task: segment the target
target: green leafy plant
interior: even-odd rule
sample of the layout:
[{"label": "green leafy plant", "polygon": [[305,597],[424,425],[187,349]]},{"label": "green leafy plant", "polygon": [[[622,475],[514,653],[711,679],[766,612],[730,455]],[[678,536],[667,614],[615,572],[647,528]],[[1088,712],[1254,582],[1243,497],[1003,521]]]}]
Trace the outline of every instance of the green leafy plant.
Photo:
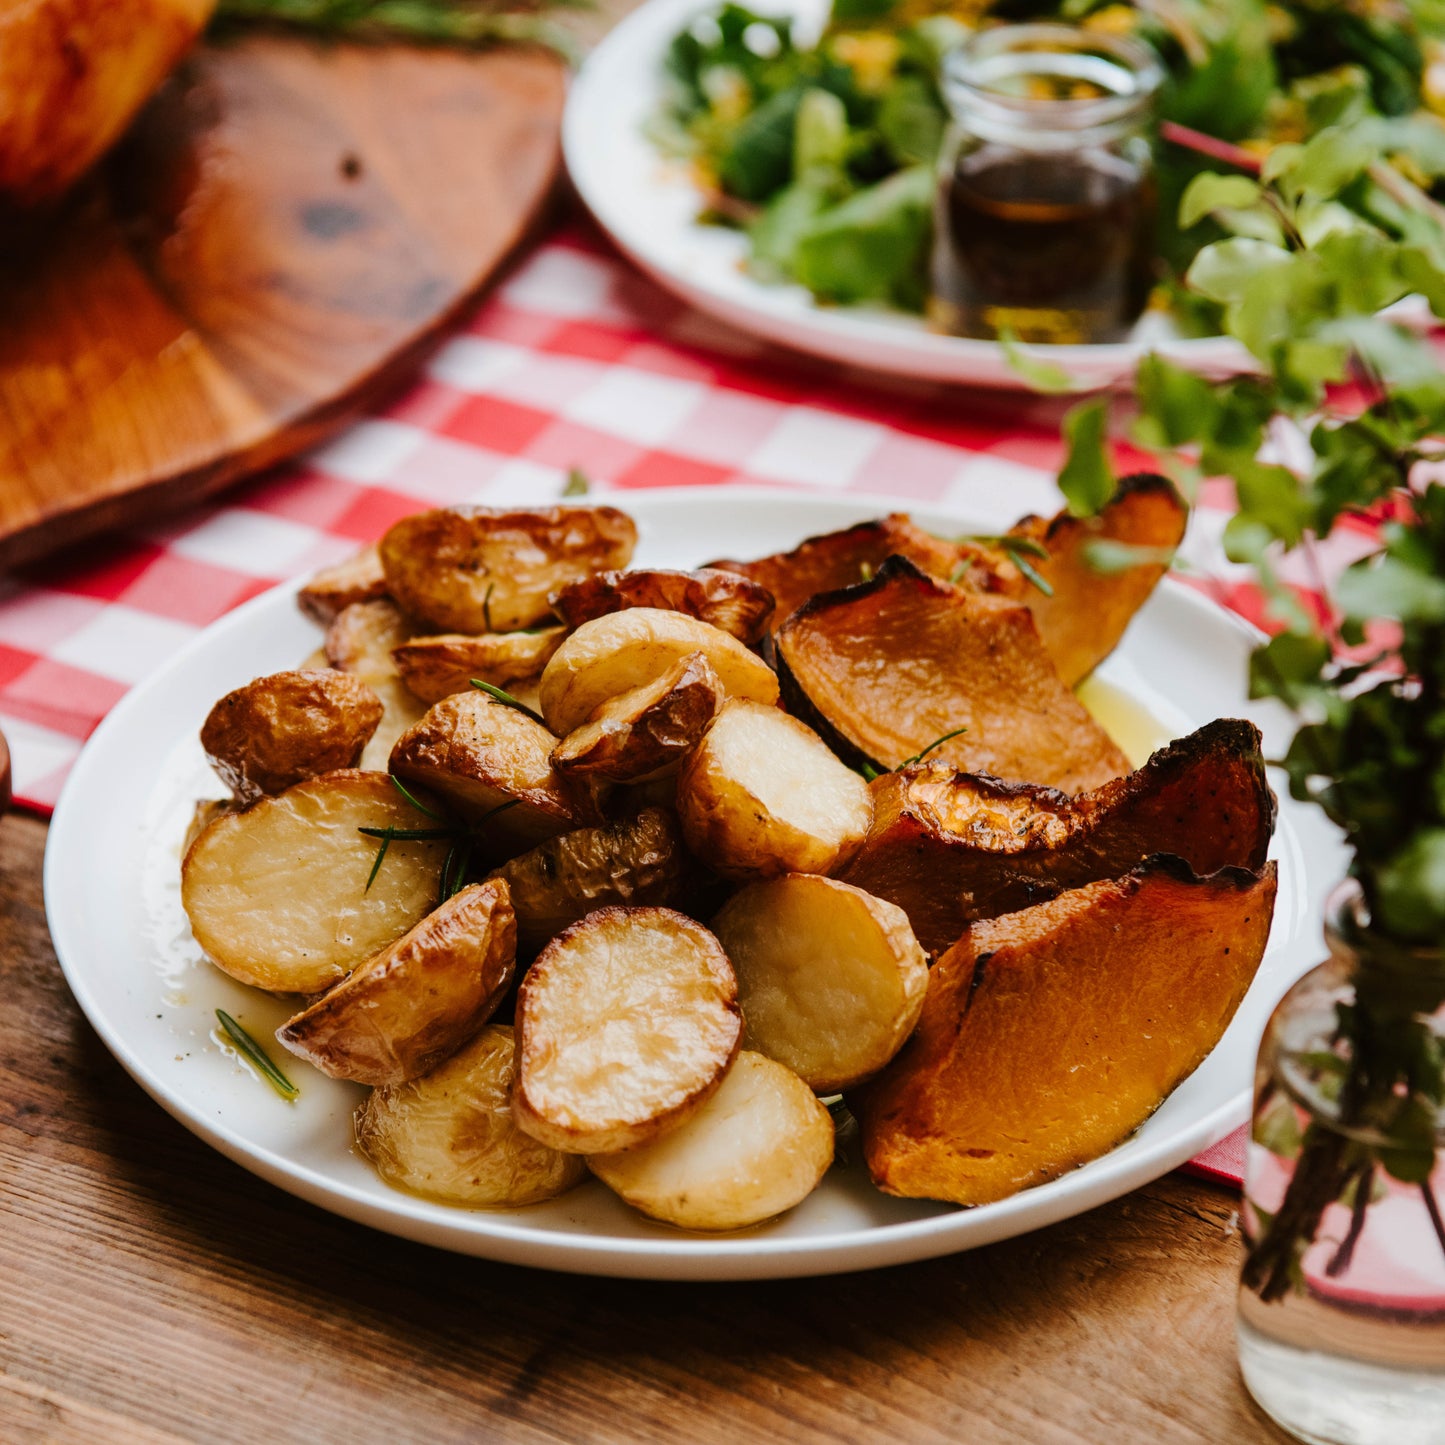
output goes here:
[{"label": "green leafy plant", "polygon": [[[1181,197],[1181,222],[1210,222],[1220,233],[1191,264],[1187,284],[1220,305],[1224,326],[1256,358],[1258,373],[1214,384],[1152,356],[1138,370],[1135,439],[1161,452],[1186,488],[1204,474],[1233,478],[1239,505],[1223,533],[1227,556],[1254,569],[1278,632],[1251,657],[1250,694],[1279,699],[1300,721],[1282,762],[1294,797],[1317,804],[1345,834],[1365,919],[1353,938],[1360,960],[1354,1004],[1340,1008],[1333,1049],[1300,1061],[1338,1113],[1335,1126],[1258,1127],[1255,1140],[1293,1160],[1291,1179],[1279,1210],[1260,1217],[1243,1278],[1265,1300],[1281,1297],[1302,1280],[1301,1261],[1329,1204],[1344,1202],[1354,1223],[1331,1268],[1343,1267],[1384,1176],[1421,1189],[1444,1250],[1445,1228],[1427,1182],[1436,1159],[1436,1127],[1445,1093],[1445,1045],[1429,1019],[1445,1005],[1445,519],[1445,484],[1436,478],[1445,454],[1445,374],[1429,338],[1380,310],[1413,295],[1445,317],[1445,230],[1440,209],[1406,172],[1426,183],[1445,171],[1445,132],[1433,121],[1373,118],[1325,129],[1306,143],[1278,146],[1256,176],[1202,173]],[[1102,401],[1076,407],[1065,426],[1070,455],[1060,480],[1073,510],[1087,515],[1112,485]],[[1346,569],[1329,595],[1316,554],[1320,541],[1357,518],[1378,529],[1379,545]],[[1284,558],[1298,559],[1322,596],[1309,605],[1281,576]]]}]

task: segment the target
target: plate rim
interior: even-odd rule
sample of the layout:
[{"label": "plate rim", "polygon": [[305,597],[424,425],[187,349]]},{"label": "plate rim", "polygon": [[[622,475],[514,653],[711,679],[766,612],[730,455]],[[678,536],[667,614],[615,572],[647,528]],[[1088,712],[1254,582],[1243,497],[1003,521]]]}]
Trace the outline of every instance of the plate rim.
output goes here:
[{"label": "plate rim", "polygon": [[[62,871],[84,821],[82,811],[92,775],[111,763],[106,751],[168,679],[258,615],[293,605],[299,579],[290,579],[249,600],[202,630],[123,697],[91,735],[67,779],[51,820],[43,866],[44,902],[53,945],[68,987],[109,1051],[150,1097],[194,1134],[248,1171],[332,1213],[419,1242],[509,1263],[614,1277],[690,1280],[732,1280],[825,1275],[937,1257],[1012,1237],[1075,1216],[1166,1174],[1246,1121],[1252,1091],[1247,1077],[1232,1094],[1134,1160],[1118,1160],[1122,1145],[1077,1170],[980,1209],[951,1209],[924,1218],[856,1228],[818,1238],[687,1235],[629,1238],[537,1229],[504,1212],[452,1208],[398,1192],[381,1206],[346,1183],[245,1139],[234,1126],[218,1125],[176,1093],[151,1069],[92,992],[63,899],[71,884]],[[704,505],[725,494],[731,504],[847,508],[865,512],[895,509],[898,499],[866,493],[816,494],[776,488],[739,486],[722,489],[660,488],[638,493],[599,492],[597,499],[639,508]],[[1263,635],[1252,625],[1172,576],[1159,584],[1177,602],[1249,642]],[[965,503],[911,503],[913,510],[970,524]]]}]

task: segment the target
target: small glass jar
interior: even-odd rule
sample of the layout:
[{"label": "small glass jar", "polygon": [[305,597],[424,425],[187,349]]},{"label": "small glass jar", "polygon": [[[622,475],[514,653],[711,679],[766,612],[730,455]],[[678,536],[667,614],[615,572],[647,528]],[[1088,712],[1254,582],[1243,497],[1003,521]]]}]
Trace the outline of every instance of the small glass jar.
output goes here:
[{"label": "small glass jar", "polygon": [[952,119],[940,156],[931,273],[930,321],[951,334],[992,339],[1005,332],[1022,341],[1061,344],[1117,341],[1125,337],[1145,307],[1155,275],[1157,195],[1147,134],[1163,73],[1155,54],[1143,43],[1063,25],[1040,23],[984,29],[947,57],[941,87]]},{"label": "small glass jar", "polygon": [[1260,1049],[1241,1225],[1246,1251],[1238,1305],[1238,1346],[1243,1380],[1264,1411],[1298,1438],[1323,1445],[1438,1445],[1445,1440],[1445,1102],[1436,1095],[1445,1056],[1445,952],[1432,948],[1402,948],[1372,934],[1354,884],[1335,894],[1326,930],[1331,958],[1299,981],[1273,1011]]}]

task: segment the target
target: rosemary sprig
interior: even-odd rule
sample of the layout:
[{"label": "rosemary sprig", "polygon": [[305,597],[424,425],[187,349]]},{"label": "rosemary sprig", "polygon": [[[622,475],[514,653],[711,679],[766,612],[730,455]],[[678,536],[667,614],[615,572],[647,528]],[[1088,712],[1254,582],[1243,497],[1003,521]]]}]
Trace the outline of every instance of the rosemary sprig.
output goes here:
[{"label": "rosemary sprig", "polygon": [[576,466],[569,470],[567,479],[561,491],[561,497],[586,496],[590,491],[590,482],[586,475]]},{"label": "rosemary sprig", "polygon": [[967,732],[968,726],[962,726],[940,736],[919,752],[912,756],[903,760],[895,768],[880,770],[866,760],[862,762],[858,770],[866,782],[871,782],[890,772],[896,772],[914,763],[921,761],[930,753],[948,741]]},{"label": "rosemary sprig", "polygon": [[357,831],[364,836],[381,840],[364,891],[369,893],[393,841],[446,841],[450,844],[441,872],[439,902],[446,902],[464,887],[474,845],[479,841],[481,827],[496,816],[519,804],[520,799],[511,799],[493,808],[472,823],[451,823],[421,805],[399,781],[393,778],[394,783],[406,798],[427,815],[438,820],[440,826],[433,828],[401,828],[394,825],[378,826],[359,826]]},{"label": "rosemary sprig", "polygon": [[[1045,561],[1050,560],[1050,553],[1042,544],[1032,539],[1009,534],[995,535],[984,535],[980,534],[963,539],[1003,552],[1031,585],[1048,598],[1054,595],[1052,584],[1031,564],[1029,557]],[[968,564],[962,564],[965,572]]]},{"label": "rosemary sprig", "polygon": [[395,788],[408,803],[426,816],[438,821],[443,821],[441,815],[420,801],[395,774],[389,774],[390,780]]},{"label": "rosemary sprig", "polygon": [[242,1056],[257,1070],[278,1095],[289,1102],[298,1098],[300,1091],[275,1064],[245,1028],[223,1009],[217,1008],[215,1012],[221,1028],[229,1041]]},{"label": "rosemary sprig", "polygon": [[483,680],[474,678],[470,680],[472,686],[492,697],[495,700],[519,711],[545,727],[545,719],[536,711],[507,691]]},{"label": "rosemary sprig", "polygon": [[489,582],[485,591],[482,604],[483,618],[486,632],[490,634],[496,631],[493,624],[490,607],[495,587],[495,582]]}]

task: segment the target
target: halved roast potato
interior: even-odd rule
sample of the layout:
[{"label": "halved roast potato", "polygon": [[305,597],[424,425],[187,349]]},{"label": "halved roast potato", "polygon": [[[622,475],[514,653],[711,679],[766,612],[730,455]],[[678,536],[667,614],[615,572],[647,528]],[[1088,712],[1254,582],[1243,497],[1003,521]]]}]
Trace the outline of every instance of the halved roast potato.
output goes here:
[{"label": "halved roast potato", "polygon": [[261,677],[224,696],[212,708],[201,728],[201,743],[212,766],[244,806],[267,794],[275,794],[306,778],[356,766],[367,743],[382,720],[384,706],[374,692],[361,681],[342,672],[328,669],[286,671]]},{"label": "halved roast potato", "polygon": [[901,909],[849,885],[818,876],[792,874],[743,888],[712,921],[712,928],[734,968],[745,1022],[744,1046],[783,1063],[818,1093],[832,1093],[856,1086],[882,1069],[896,1054],[918,1021],[928,980],[928,963]]},{"label": "halved roast potato", "polygon": [[390,759],[391,771],[407,782],[419,784],[443,796],[463,817],[478,820],[496,812],[493,827],[498,835],[522,847],[596,820],[589,801],[553,768],[549,757],[557,741],[547,729],[521,711],[475,690],[443,698],[397,740]]},{"label": "halved roast potato", "polygon": [[[775,635],[780,680],[788,709],[815,726],[846,762],[889,770],[928,749],[930,758],[969,771],[1053,786],[1074,794],[1129,772],[1129,761],[1061,680],[1043,647],[1029,609],[1020,603],[969,591],[932,578],[902,557],[891,557],[870,582],[820,595],[800,607]],[[967,730],[932,750],[939,738],[961,727]]]},{"label": "halved roast potato", "polygon": [[516,961],[516,924],[505,882],[493,880],[463,888],[404,935],[282,1026],[275,1035],[284,1046],[329,1076],[379,1086],[398,1084],[428,1072],[471,1039],[492,1014],[511,983]]},{"label": "halved roast potato", "polygon": [[549,1146],[575,1153],[611,1153],[645,1144],[684,1124],[717,1089],[739,1048],[742,1026],[733,971],[716,938],[700,924],[673,909],[607,907],[590,914],[555,938],[526,973],[517,1001],[518,1073],[513,1102],[518,1125]]},{"label": "halved roast potato", "polygon": [[519,946],[524,955],[534,953],[567,927],[601,907],[613,905],[681,906],[695,888],[697,868],[686,852],[675,817],[668,809],[650,807],[599,827],[579,829],[545,841],[501,866],[491,876],[507,882],[516,914]]},{"label": "halved roast potato", "polygon": [[563,644],[543,671],[540,690],[542,713],[551,729],[562,738],[584,724],[611,698],[655,680],[682,659],[700,651],[706,657],[729,697],[743,697],[770,704],[778,700],[778,681],[771,669],[730,634],[682,613],[639,607],[599,617],[580,626]]},{"label": "halved roast potato", "polygon": [[378,601],[387,599],[386,583],[376,545],[370,545],[345,561],[316,573],[298,592],[298,604],[304,613],[323,626],[328,626],[341,611],[354,603]]},{"label": "halved roast potato", "polygon": [[[1039,634],[1063,681],[1071,688],[1113,651],[1131,620],[1168,569],[1168,560],[1183,538],[1188,516],[1187,506],[1169,479],[1149,473],[1124,478],[1109,503],[1095,517],[1078,518],[1065,511],[1050,519],[1028,516],[1012,527],[1009,535],[1044,547],[1048,558],[1030,558],[1032,566],[1051,589],[1051,595],[1030,584],[1014,589],[1016,597],[1028,605],[1038,624]],[[1140,549],[1135,564],[1105,574],[1090,562],[1090,545],[1098,540]]]},{"label": "halved roast potato", "polygon": [[434,827],[434,821],[402,798],[387,775],[347,769],[302,782],[241,812],[219,817],[203,830],[186,854],[182,868],[182,901],[197,941],[216,965],[239,981],[272,991],[311,994],[326,989],[412,928],[435,905],[446,844],[434,841],[394,841],[372,878],[380,841],[358,831],[361,827],[411,829]]},{"label": "halved roast potato", "polygon": [[470,506],[422,512],[399,520],[384,536],[378,548],[389,592],[404,608],[440,631],[465,633],[506,632],[528,627],[550,617],[549,595],[569,583],[603,569],[627,566],[638,536],[632,519],[608,506],[573,506],[515,510]]},{"label": "halved roast potato", "polygon": [[505,688],[519,679],[537,678],[566,636],[566,629],[559,626],[533,630],[478,635],[452,634],[411,638],[392,650],[392,658],[404,682],[415,696],[431,703],[469,689],[474,678]]},{"label": "halved roast potato", "polygon": [[948,539],[936,536],[918,527],[907,513],[895,514],[808,539],[795,549],[748,562],[724,560],[709,564],[711,568],[734,572],[753,580],[773,595],[776,605],[770,623],[775,629],[812,597],[870,580],[891,555],[904,556],[922,570],[948,582],[966,571],[970,586],[982,591],[1015,591],[1023,575],[1003,553],[967,538]]},{"label": "halved roast potato", "polygon": [[1118,879],[1096,882],[1025,910],[973,924],[932,969],[921,1019],[909,1042],[881,1076],[848,1097],[860,1123],[867,1165],[876,1186],[891,1194],[975,1205],[1000,1199],[1097,1158],[1136,1129],[1217,1044],[1255,975],[1269,935],[1276,885],[1273,864],[1257,874],[1230,868],[1200,879],[1182,861],[1160,856]]},{"label": "halved roast potato", "polygon": [[518,1207],[551,1199],[580,1183],[587,1173],[582,1159],[550,1149],[516,1127],[510,1101],[515,1073],[514,1034],[509,1026],[490,1024],[450,1059],[420,1078],[374,1090],[356,1112],[355,1135],[358,1148],[388,1184],[445,1203],[474,1208]]},{"label": "halved roast potato", "polygon": [[326,632],[325,653],[332,668],[357,678],[371,688],[383,704],[383,718],[362,755],[361,766],[367,770],[384,771],[395,740],[422,717],[427,706],[406,687],[392,658],[392,650],[416,633],[416,624],[389,598],[349,604],[336,614]]},{"label": "halved roast potato", "polygon": [[609,570],[571,584],[551,596],[551,606],[570,630],[601,616],[638,606],[681,612],[713,625],[751,646],[761,639],[774,606],[773,598],[765,588],[736,572],[704,568],[689,572],[659,569]]},{"label": "halved roast potato", "polygon": [[569,775],[591,774],[621,783],[650,781],[676,771],[685,757],[697,744],[723,704],[726,695],[721,681],[704,654],[698,651],[680,659],[657,678],[607,700],[587,722],[567,735],[554,749],[551,760],[558,769]]},{"label": "halved roast potato", "polygon": [[788,873],[827,873],[847,860],[863,841],[871,819],[872,800],[864,779],[841,763],[812,729],[777,708],[743,698],[728,701],[678,774],[676,806],[689,849],[724,877],[748,880]]},{"label": "halved roast potato", "polygon": [[1125,873],[1153,853],[1175,853],[1203,875],[1231,865],[1256,871],[1265,862],[1275,814],[1256,727],[1246,721],[1223,718],[1157,751],[1142,768],[1072,799],[1054,789],[959,772],[928,761],[879,778],[872,785],[874,815],[866,842],[838,876],[904,909],[921,944],[934,955],[951,946],[969,922],[1018,910],[1060,891]]},{"label": "halved roast potato", "polygon": [[801,1080],[782,1065],[756,1052],[743,1051],[714,1095],[690,1120],[661,1139],[621,1153],[589,1156],[586,1164],[599,1179],[632,1206],[652,1218],[686,1229],[720,1231],[744,1228],[781,1214],[803,1200],[822,1180],[833,1160],[834,1130],[830,1114]]}]

